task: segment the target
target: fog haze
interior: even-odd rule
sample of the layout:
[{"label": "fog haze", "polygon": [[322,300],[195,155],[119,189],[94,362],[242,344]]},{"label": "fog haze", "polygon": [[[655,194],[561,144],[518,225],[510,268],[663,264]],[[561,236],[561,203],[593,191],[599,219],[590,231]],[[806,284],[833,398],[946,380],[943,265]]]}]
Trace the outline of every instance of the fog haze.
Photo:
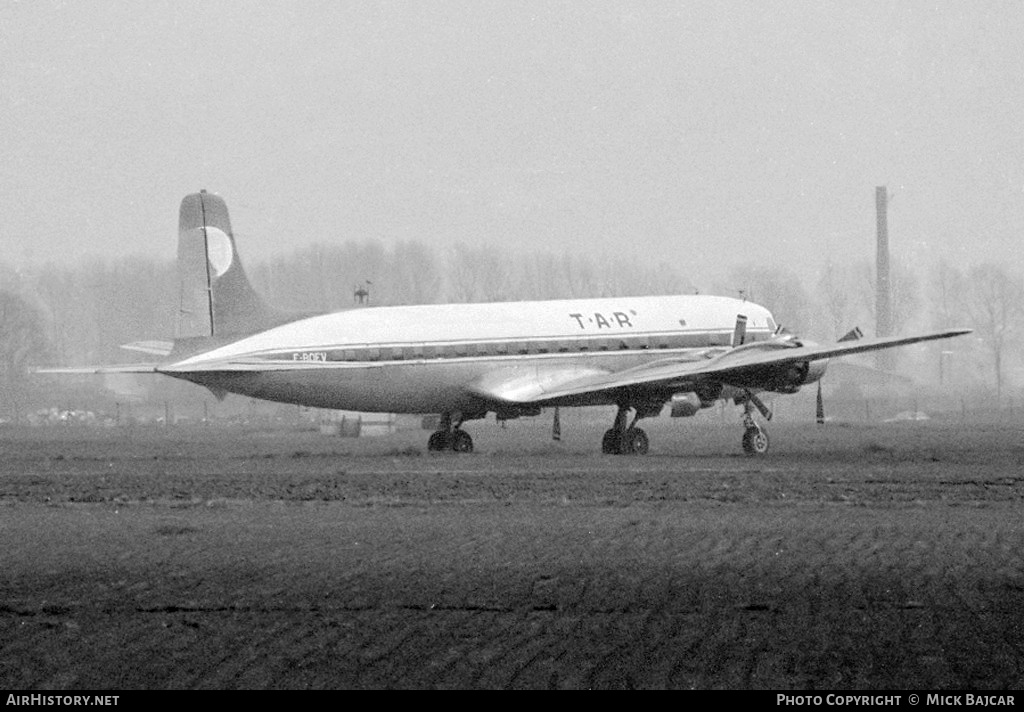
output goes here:
[{"label": "fog haze", "polygon": [[890,239],[897,255],[927,261],[940,254],[962,264],[986,259],[1024,268],[1024,146],[1020,133],[1024,111],[1024,6],[1011,2],[887,3],[591,3],[241,3],[180,1],[143,3],[6,2],[0,6],[0,260],[18,263],[138,254],[173,258],[179,200],[202,187],[227,198],[243,256],[250,262],[314,243],[364,239],[575,251],[663,262],[705,289],[735,265],[753,263],[817,273],[824,263],[873,257],[875,185],[891,190]]}]

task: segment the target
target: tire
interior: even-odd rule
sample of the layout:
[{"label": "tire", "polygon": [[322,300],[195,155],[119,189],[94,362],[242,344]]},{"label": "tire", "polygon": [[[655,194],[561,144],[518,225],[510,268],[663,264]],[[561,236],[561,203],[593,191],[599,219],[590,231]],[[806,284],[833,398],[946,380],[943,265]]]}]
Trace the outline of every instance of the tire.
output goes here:
[{"label": "tire", "polygon": [[437,431],[432,433],[428,441],[428,450],[436,452],[447,450],[449,445],[448,440],[447,433],[443,431]]},{"label": "tire", "polygon": [[469,453],[473,452],[473,443],[470,435],[460,429],[455,429],[452,434],[451,448],[453,452],[462,453]]},{"label": "tire", "polygon": [[745,430],[742,443],[744,452],[748,455],[764,455],[769,450],[769,439],[766,431],[759,427],[752,427]]},{"label": "tire", "polygon": [[619,454],[620,450],[620,446],[617,435],[614,429],[609,429],[604,434],[602,441],[602,454]]},{"label": "tire", "polygon": [[623,446],[621,450],[624,454],[637,455],[642,455],[647,454],[649,447],[649,440],[645,432],[640,428],[631,428],[625,433]]}]

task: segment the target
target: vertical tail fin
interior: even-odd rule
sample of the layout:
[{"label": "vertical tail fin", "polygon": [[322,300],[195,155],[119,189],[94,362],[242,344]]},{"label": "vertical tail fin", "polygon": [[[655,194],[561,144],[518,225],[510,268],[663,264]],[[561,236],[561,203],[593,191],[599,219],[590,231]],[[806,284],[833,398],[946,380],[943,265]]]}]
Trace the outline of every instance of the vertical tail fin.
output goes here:
[{"label": "vertical tail fin", "polygon": [[287,321],[284,316],[267,305],[250,284],[238,256],[225,201],[219,196],[203,191],[185,196],[180,206],[178,251],[179,307],[177,329],[177,338],[241,335],[253,333]]}]

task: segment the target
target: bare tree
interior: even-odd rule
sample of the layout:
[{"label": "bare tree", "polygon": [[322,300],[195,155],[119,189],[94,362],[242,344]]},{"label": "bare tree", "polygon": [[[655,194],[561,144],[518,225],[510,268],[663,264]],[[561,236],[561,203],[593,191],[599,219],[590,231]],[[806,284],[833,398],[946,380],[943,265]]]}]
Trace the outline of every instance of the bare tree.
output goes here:
[{"label": "bare tree", "polygon": [[45,358],[47,347],[44,335],[42,319],[38,311],[19,295],[6,291],[0,291],[0,397],[7,412],[18,418],[29,389],[27,376],[29,363]]},{"label": "bare tree", "polygon": [[600,289],[600,281],[596,273],[596,269],[586,255],[577,254],[570,251],[564,251],[561,256],[561,279],[566,281],[571,297],[580,298],[598,296]]},{"label": "bare tree", "polygon": [[802,284],[796,274],[784,268],[755,265],[748,265],[731,271],[730,278],[732,285],[732,296],[740,294],[746,298],[764,306],[771,310],[776,321],[797,332],[804,332],[811,327],[812,317],[811,302]]},{"label": "bare tree", "polygon": [[1001,399],[1004,386],[1004,362],[1007,349],[1020,331],[1024,310],[1022,303],[1024,296],[1024,284],[1019,277],[1012,275],[1000,266],[990,263],[984,263],[968,270],[967,304],[972,323],[991,354],[995,380],[997,405]]},{"label": "bare tree", "polygon": [[398,244],[391,255],[392,266],[389,272],[388,280],[394,294],[396,303],[405,304],[419,304],[434,303],[440,300],[442,295],[442,276],[439,271],[434,252],[421,242],[415,241],[406,241]]},{"label": "bare tree", "polygon": [[[890,284],[893,334],[901,334],[914,319],[919,315],[921,307],[921,283],[913,266],[907,261],[894,257],[890,264]],[[877,320],[875,299],[876,295],[876,271],[873,262],[866,260],[857,264],[856,269],[860,276],[860,292],[862,303]]]},{"label": "bare tree", "polygon": [[459,242],[449,252],[446,266],[448,302],[487,302],[513,299],[507,266],[510,258],[491,248],[470,246]]},{"label": "bare tree", "polygon": [[816,290],[821,310],[824,315],[831,338],[838,339],[857,323],[864,311],[857,302],[853,285],[855,278],[853,272],[848,265],[839,265],[829,262],[823,269],[816,285]]},{"label": "bare tree", "polygon": [[963,312],[962,305],[967,284],[963,273],[943,257],[934,265],[929,282],[929,302],[933,328],[944,329],[959,326],[963,323]]},{"label": "bare tree", "polygon": [[561,291],[562,284],[557,275],[558,269],[555,257],[550,253],[541,251],[524,254],[510,266],[514,273],[512,278],[518,299],[529,300],[550,299],[563,297],[568,295]]}]

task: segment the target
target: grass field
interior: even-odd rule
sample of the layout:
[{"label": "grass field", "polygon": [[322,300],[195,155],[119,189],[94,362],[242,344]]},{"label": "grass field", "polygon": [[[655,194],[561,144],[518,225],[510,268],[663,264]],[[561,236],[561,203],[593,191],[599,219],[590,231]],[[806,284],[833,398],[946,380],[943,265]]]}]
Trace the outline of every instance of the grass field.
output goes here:
[{"label": "grass field", "polygon": [[563,442],[551,443],[544,423],[472,424],[476,455],[427,454],[423,431],[367,440],[236,430],[94,430],[67,428],[0,431],[0,687],[19,689],[152,688],[560,687],[577,688],[1018,688],[1024,681],[1024,448],[1018,427],[909,423],[886,426],[774,426],[772,453],[757,460],[740,455],[738,426],[650,421],[652,453],[640,458],[598,455],[599,429],[563,420]]}]

